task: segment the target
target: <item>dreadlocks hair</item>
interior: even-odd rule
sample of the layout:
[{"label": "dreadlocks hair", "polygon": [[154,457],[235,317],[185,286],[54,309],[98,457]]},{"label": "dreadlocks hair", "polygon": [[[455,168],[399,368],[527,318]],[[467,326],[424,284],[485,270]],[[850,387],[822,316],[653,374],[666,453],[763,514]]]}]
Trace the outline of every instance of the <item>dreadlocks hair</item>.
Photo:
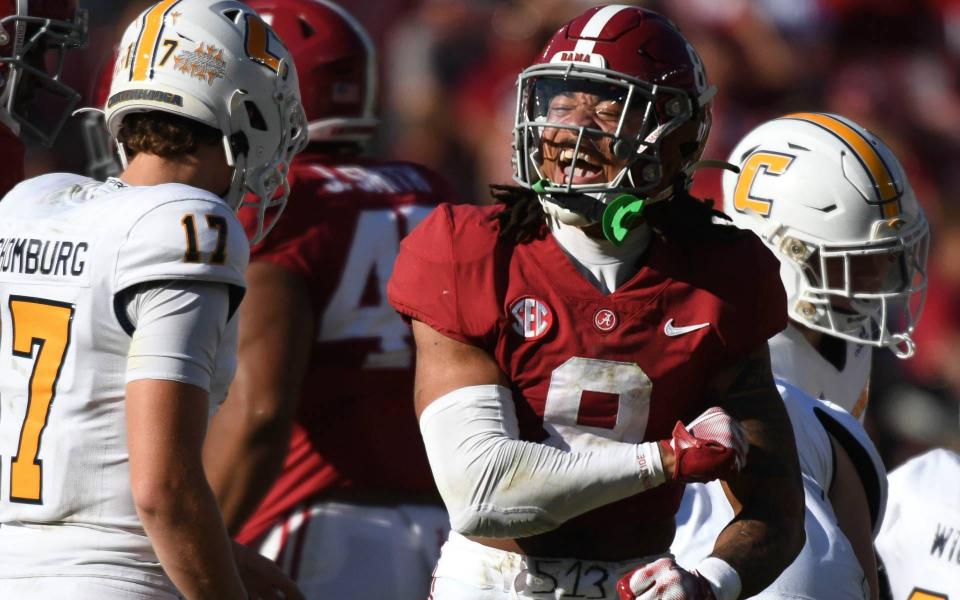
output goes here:
[{"label": "dreadlocks hair", "polygon": [[714,218],[731,221],[729,217],[722,212],[714,209],[714,199],[700,199],[690,195],[688,183],[681,175],[674,180],[671,198],[652,204],[644,209],[643,216],[649,225],[667,239],[686,243],[705,238],[732,237],[740,231],[734,227],[715,224]]},{"label": "dreadlocks hair", "polygon": [[[714,201],[710,199],[699,199],[691,195],[684,179],[678,177],[674,183],[672,197],[652,204],[644,209],[643,217],[650,226],[666,239],[687,243],[706,238],[734,237],[740,233],[737,228],[713,223],[715,217],[730,221],[728,216],[714,208]],[[547,231],[546,214],[535,191],[522,187],[506,185],[490,185],[491,195],[497,202],[507,205],[504,209],[490,217],[499,223],[499,238],[518,244],[522,244],[545,237]]]},{"label": "dreadlocks hair", "polygon": [[493,215],[492,219],[497,221],[499,225],[499,238],[504,239],[516,244],[524,244],[544,237],[547,231],[546,222],[546,214],[536,193],[531,190],[518,186],[491,184],[490,189],[493,200],[506,205],[505,209]]}]

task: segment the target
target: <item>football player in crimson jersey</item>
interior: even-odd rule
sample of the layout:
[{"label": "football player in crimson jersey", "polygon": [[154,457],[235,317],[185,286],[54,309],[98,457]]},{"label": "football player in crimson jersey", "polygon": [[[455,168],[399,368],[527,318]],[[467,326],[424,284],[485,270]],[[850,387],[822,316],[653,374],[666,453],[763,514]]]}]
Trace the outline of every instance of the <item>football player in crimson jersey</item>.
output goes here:
[{"label": "football player in crimson jersey", "polygon": [[[0,0],[0,150],[4,167],[0,172],[0,198],[23,178],[24,146],[18,137],[23,133],[29,134],[49,146],[57,135],[79,99],[79,94],[59,81],[65,52],[86,44],[86,12],[78,9],[76,0]],[[45,106],[42,115],[30,110],[30,101],[35,97],[44,95],[60,99],[58,107]],[[56,71],[48,74],[44,61],[45,53],[52,50],[59,52]]]},{"label": "football player in crimson jersey", "polygon": [[[651,10],[614,4],[591,9],[562,27],[519,78],[514,161],[516,187],[498,187],[498,207],[440,205],[403,243],[388,289],[391,304],[412,320],[417,350],[416,407],[428,457],[453,527],[435,572],[432,597],[438,600],[480,598],[615,598],[728,599],[759,592],[793,559],[803,542],[803,495],[791,427],[771,375],[767,339],[785,327],[785,299],[776,261],[754,234],[711,222],[716,212],[688,195],[689,180],[709,130],[711,90],[696,52],[673,24]],[[684,482],[724,479],[741,510],[720,535],[713,552],[690,571],[678,567],[668,553]]]},{"label": "football player in crimson jersey", "polygon": [[[740,174],[724,173],[723,186],[727,212],[738,226],[755,231],[781,262],[781,277],[788,294],[789,326],[770,341],[773,370],[794,428],[804,480],[806,544],[795,561],[758,598],[877,599],[880,593],[873,539],[879,532],[886,502],[886,473],[878,452],[860,423],[866,407],[873,348],[887,348],[903,359],[915,352],[911,336],[922,306],[926,285],[926,259],[930,228],[902,166],[887,145],[868,130],[844,117],[823,113],[794,113],[763,123],[745,136],[731,152],[730,161],[740,166]],[[678,532],[672,547],[680,564],[693,565],[710,551],[715,537],[733,512],[720,487],[713,484],[687,486],[678,517]]]},{"label": "football player in crimson jersey", "polygon": [[[354,18],[333,3],[313,0],[254,0],[249,4],[271,22],[291,52],[303,80],[303,99],[309,122],[311,146],[294,161],[290,174],[291,200],[281,221],[265,242],[252,248],[247,293],[241,309],[238,375],[223,406],[213,420],[206,450],[206,468],[229,525],[239,539],[279,562],[310,598],[386,598],[421,600],[428,594],[431,571],[448,528],[446,513],[433,483],[413,410],[413,359],[408,328],[387,302],[385,288],[403,236],[415,227],[437,203],[453,198],[446,184],[434,173],[419,165],[366,158],[360,152],[375,130],[375,56],[368,35]],[[241,220],[252,227],[254,214],[241,211]]]}]

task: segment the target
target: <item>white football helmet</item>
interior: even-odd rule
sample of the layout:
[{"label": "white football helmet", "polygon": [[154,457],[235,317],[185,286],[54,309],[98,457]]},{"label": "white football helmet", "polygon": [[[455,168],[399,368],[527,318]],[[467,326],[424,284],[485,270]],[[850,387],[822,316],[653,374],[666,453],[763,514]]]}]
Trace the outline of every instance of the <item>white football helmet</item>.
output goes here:
[{"label": "white football helmet", "polygon": [[[128,26],[122,39],[105,108],[107,127],[115,138],[125,115],[136,112],[163,111],[187,117],[222,131],[228,165],[234,167],[234,176],[226,202],[236,210],[248,191],[258,200],[242,202],[258,208],[258,226],[251,242],[256,243],[268,233],[283,211],[289,192],[287,173],[291,160],[308,142],[306,117],[301,105],[297,72],[288,51],[270,27],[249,6],[235,0],[162,0],[146,10]],[[126,162],[125,151],[120,147],[121,161]],[[266,224],[268,209],[272,220]]]},{"label": "white football helmet", "polygon": [[900,359],[910,357],[916,349],[911,337],[925,298],[929,226],[900,163],[886,145],[874,135],[849,119],[825,113],[796,113],[769,121],[752,130],[734,149],[729,160],[741,168],[739,175],[728,171],[723,177],[725,210],[737,226],[755,231],[781,261],[781,277],[788,296],[788,316],[801,325],[849,341],[890,348]]}]

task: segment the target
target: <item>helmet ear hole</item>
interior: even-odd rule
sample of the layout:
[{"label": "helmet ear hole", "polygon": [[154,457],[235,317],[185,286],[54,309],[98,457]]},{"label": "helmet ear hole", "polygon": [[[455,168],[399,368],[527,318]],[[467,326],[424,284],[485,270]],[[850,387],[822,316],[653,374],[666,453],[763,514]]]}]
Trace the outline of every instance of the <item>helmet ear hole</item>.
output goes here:
[{"label": "helmet ear hole", "polygon": [[254,129],[261,131],[268,131],[268,127],[266,121],[258,107],[253,101],[248,100],[243,103],[249,120],[250,126]]},{"label": "helmet ear hole", "polygon": [[298,20],[299,25],[304,38],[308,39],[316,35],[316,30],[311,25],[308,21],[301,16]]},{"label": "helmet ear hole", "polygon": [[228,20],[233,23],[237,24],[243,13],[240,9],[227,9],[222,12],[223,16]]}]

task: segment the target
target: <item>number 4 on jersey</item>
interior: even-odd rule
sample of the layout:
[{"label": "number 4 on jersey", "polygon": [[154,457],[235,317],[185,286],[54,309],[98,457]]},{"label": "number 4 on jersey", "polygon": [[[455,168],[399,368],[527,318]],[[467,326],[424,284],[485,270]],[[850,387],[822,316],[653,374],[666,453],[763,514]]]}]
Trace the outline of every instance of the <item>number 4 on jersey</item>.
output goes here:
[{"label": "number 4 on jersey", "polygon": [[[394,209],[368,210],[360,213],[348,256],[340,281],[324,312],[320,328],[319,341],[331,341],[368,338],[378,338],[380,343],[379,352],[367,354],[365,368],[408,368],[411,364],[411,354],[406,339],[409,334],[408,328],[387,301],[386,287],[399,251],[399,241],[431,212],[432,207],[418,206],[405,206]],[[376,282],[379,301],[377,305],[363,305],[364,293],[370,281]]]}]

